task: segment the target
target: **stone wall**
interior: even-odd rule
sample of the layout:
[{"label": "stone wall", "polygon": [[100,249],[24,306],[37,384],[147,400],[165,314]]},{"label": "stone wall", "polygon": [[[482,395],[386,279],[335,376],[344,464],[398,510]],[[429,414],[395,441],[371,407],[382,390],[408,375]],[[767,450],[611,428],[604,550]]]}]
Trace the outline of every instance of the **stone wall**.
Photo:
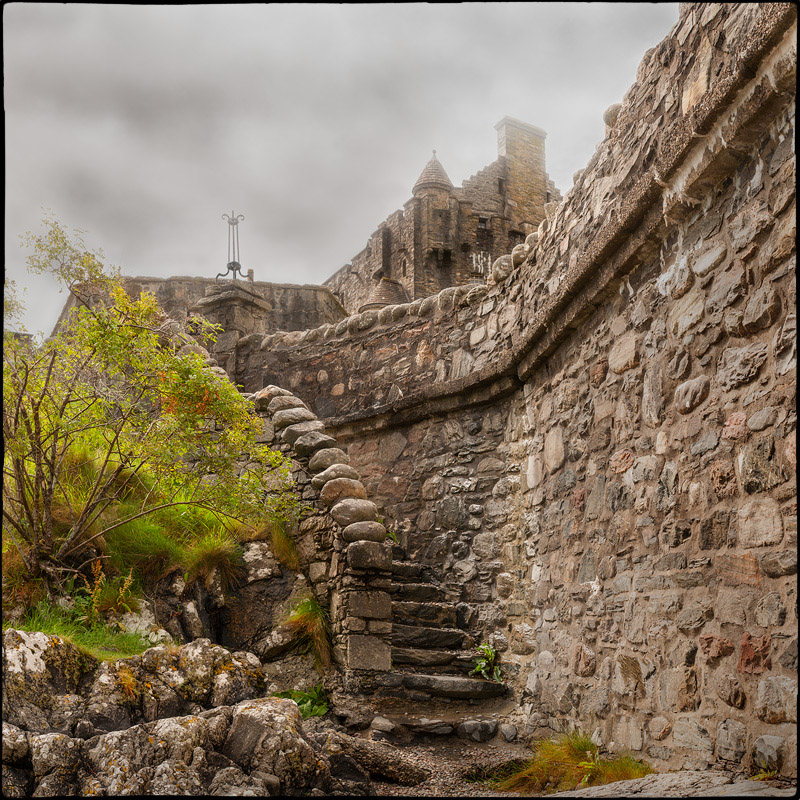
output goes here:
[{"label": "stone wall", "polygon": [[241,339],[236,352],[236,379],[252,389],[274,382],[289,387],[324,418],[409,554],[436,567],[460,596],[462,613],[478,620],[484,639],[502,650],[505,673],[518,704],[515,719],[529,734],[578,723],[614,748],[631,748],[662,768],[700,766],[719,759],[755,767],[760,759],[777,760],[784,775],[796,774],[797,615],[796,610],[796,350],[794,105],[796,12],[790,4],[682,4],[680,20],[664,41],[644,55],[634,85],[606,115],[607,135],[562,201],[515,252],[496,261],[488,286],[451,288],[424,300],[358,315],[310,330]]},{"label": "stone wall", "polygon": [[[284,284],[255,281],[240,280],[235,283],[248,292],[256,295],[260,302],[259,313],[248,320],[249,328],[248,333],[266,333],[278,330],[302,330],[326,322],[338,321],[346,315],[339,302],[327,288],[320,286]],[[184,322],[191,308],[208,295],[221,289],[213,278],[186,277],[156,278],[135,277],[126,279],[126,288],[133,297],[144,291],[154,294],[161,308],[173,319]],[[75,298],[71,295],[62,311],[57,327],[64,315],[75,305]],[[222,289],[232,285],[230,279],[221,282]]]}]

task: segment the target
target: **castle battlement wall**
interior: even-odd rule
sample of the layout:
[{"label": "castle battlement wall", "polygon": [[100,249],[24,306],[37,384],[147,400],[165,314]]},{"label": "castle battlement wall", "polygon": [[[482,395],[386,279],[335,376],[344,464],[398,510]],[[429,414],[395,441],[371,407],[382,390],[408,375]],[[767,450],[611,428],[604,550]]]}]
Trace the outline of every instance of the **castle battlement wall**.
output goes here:
[{"label": "castle battlement wall", "polygon": [[794,96],[796,76],[796,9],[790,4],[682,4],[678,25],[644,59],[621,105],[606,112],[607,135],[560,205],[548,207],[536,234],[495,263],[488,286],[450,288],[410,304],[369,311],[313,330],[246,337],[236,348],[236,380],[253,391],[270,382],[288,387],[326,420],[411,559],[431,566],[458,597],[461,616],[499,650],[516,705],[513,722],[529,735],[579,723],[613,746],[640,752],[660,767],[701,767],[718,760],[753,766],[772,746],[783,775],[796,775],[797,620],[796,611],[796,346]]}]

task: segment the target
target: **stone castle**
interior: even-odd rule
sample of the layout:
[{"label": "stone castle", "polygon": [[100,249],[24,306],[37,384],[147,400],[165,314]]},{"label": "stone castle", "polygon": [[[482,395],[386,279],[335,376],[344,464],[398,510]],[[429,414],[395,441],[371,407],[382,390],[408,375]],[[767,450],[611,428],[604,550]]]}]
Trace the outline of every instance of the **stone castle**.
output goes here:
[{"label": "stone castle", "polygon": [[[796,7],[792,4],[681,3],[678,24],[643,59],[624,99],[605,113],[606,136],[562,200],[546,176],[542,131],[508,118],[501,121],[499,159],[456,189],[435,157],[426,165],[406,205],[381,224],[365,248],[321,287],[291,287],[265,283],[135,279],[131,286],[153,289],[172,317],[201,314],[225,327],[210,356],[253,398],[264,417],[264,439],[293,456],[303,496],[319,508],[298,533],[309,583],[330,611],[344,691],[365,698],[399,729],[443,735],[456,729],[477,740],[536,736],[578,724],[612,749],[630,749],[662,769],[768,765],[784,776],[796,776],[797,654],[795,159]],[[504,686],[467,676],[481,641],[500,651]],[[252,624],[232,601],[221,643],[240,648],[233,621]]]}]

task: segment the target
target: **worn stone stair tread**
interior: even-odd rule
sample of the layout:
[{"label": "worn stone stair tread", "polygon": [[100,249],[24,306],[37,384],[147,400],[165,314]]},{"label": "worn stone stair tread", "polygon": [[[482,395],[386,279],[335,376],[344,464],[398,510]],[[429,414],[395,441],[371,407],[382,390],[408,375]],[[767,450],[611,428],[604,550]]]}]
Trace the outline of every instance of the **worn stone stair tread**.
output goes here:
[{"label": "worn stone stair tread", "polygon": [[416,584],[418,583],[400,583],[395,586],[394,595],[399,598],[406,600],[425,601],[441,601],[446,599],[442,589],[434,584],[428,583]]},{"label": "worn stone stair tread", "polygon": [[404,625],[394,623],[391,635],[391,641],[393,645],[427,649],[457,649],[463,647],[466,639],[465,633],[461,630],[445,628],[432,628],[421,626]]},{"label": "worn stone stair tread", "polygon": [[430,627],[457,627],[457,612],[452,603],[445,603],[433,601],[423,602],[400,600],[394,600],[391,605],[393,621],[402,624],[412,624]]},{"label": "worn stone stair tread", "polygon": [[435,579],[432,569],[426,565],[414,562],[398,561],[393,561],[390,568],[394,578],[400,581],[406,580],[410,581],[433,582]]},{"label": "worn stone stair tread", "polygon": [[503,696],[506,692],[506,686],[478,678],[472,678],[459,676],[412,673],[404,673],[403,678],[403,686],[408,689],[420,691],[436,696],[463,699],[479,699]]},{"label": "worn stone stair tread", "polygon": [[434,666],[457,665],[465,667],[471,667],[474,656],[471,652],[462,650],[432,649],[423,649],[403,647],[392,647],[392,659],[393,663],[403,664],[413,666]]}]

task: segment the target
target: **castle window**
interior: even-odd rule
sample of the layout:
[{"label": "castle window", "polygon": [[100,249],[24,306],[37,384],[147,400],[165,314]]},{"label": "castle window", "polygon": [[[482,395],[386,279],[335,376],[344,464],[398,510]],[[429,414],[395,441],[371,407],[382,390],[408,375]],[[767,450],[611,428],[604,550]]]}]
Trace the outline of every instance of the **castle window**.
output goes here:
[{"label": "castle window", "polygon": [[407,262],[405,258],[403,258],[401,262],[401,266],[402,276],[406,278],[407,270]]},{"label": "castle window", "polygon": [[503,178],[499,178],[498,181],[498,189],[499,193],[503,194],[505,191],[505,181]]},{"label": "castle window", "polygon": [[488,218],[484,217],[479,217],[478,220],[478,226],[477,226],[479,230],[486,230],[488,227]]}]

